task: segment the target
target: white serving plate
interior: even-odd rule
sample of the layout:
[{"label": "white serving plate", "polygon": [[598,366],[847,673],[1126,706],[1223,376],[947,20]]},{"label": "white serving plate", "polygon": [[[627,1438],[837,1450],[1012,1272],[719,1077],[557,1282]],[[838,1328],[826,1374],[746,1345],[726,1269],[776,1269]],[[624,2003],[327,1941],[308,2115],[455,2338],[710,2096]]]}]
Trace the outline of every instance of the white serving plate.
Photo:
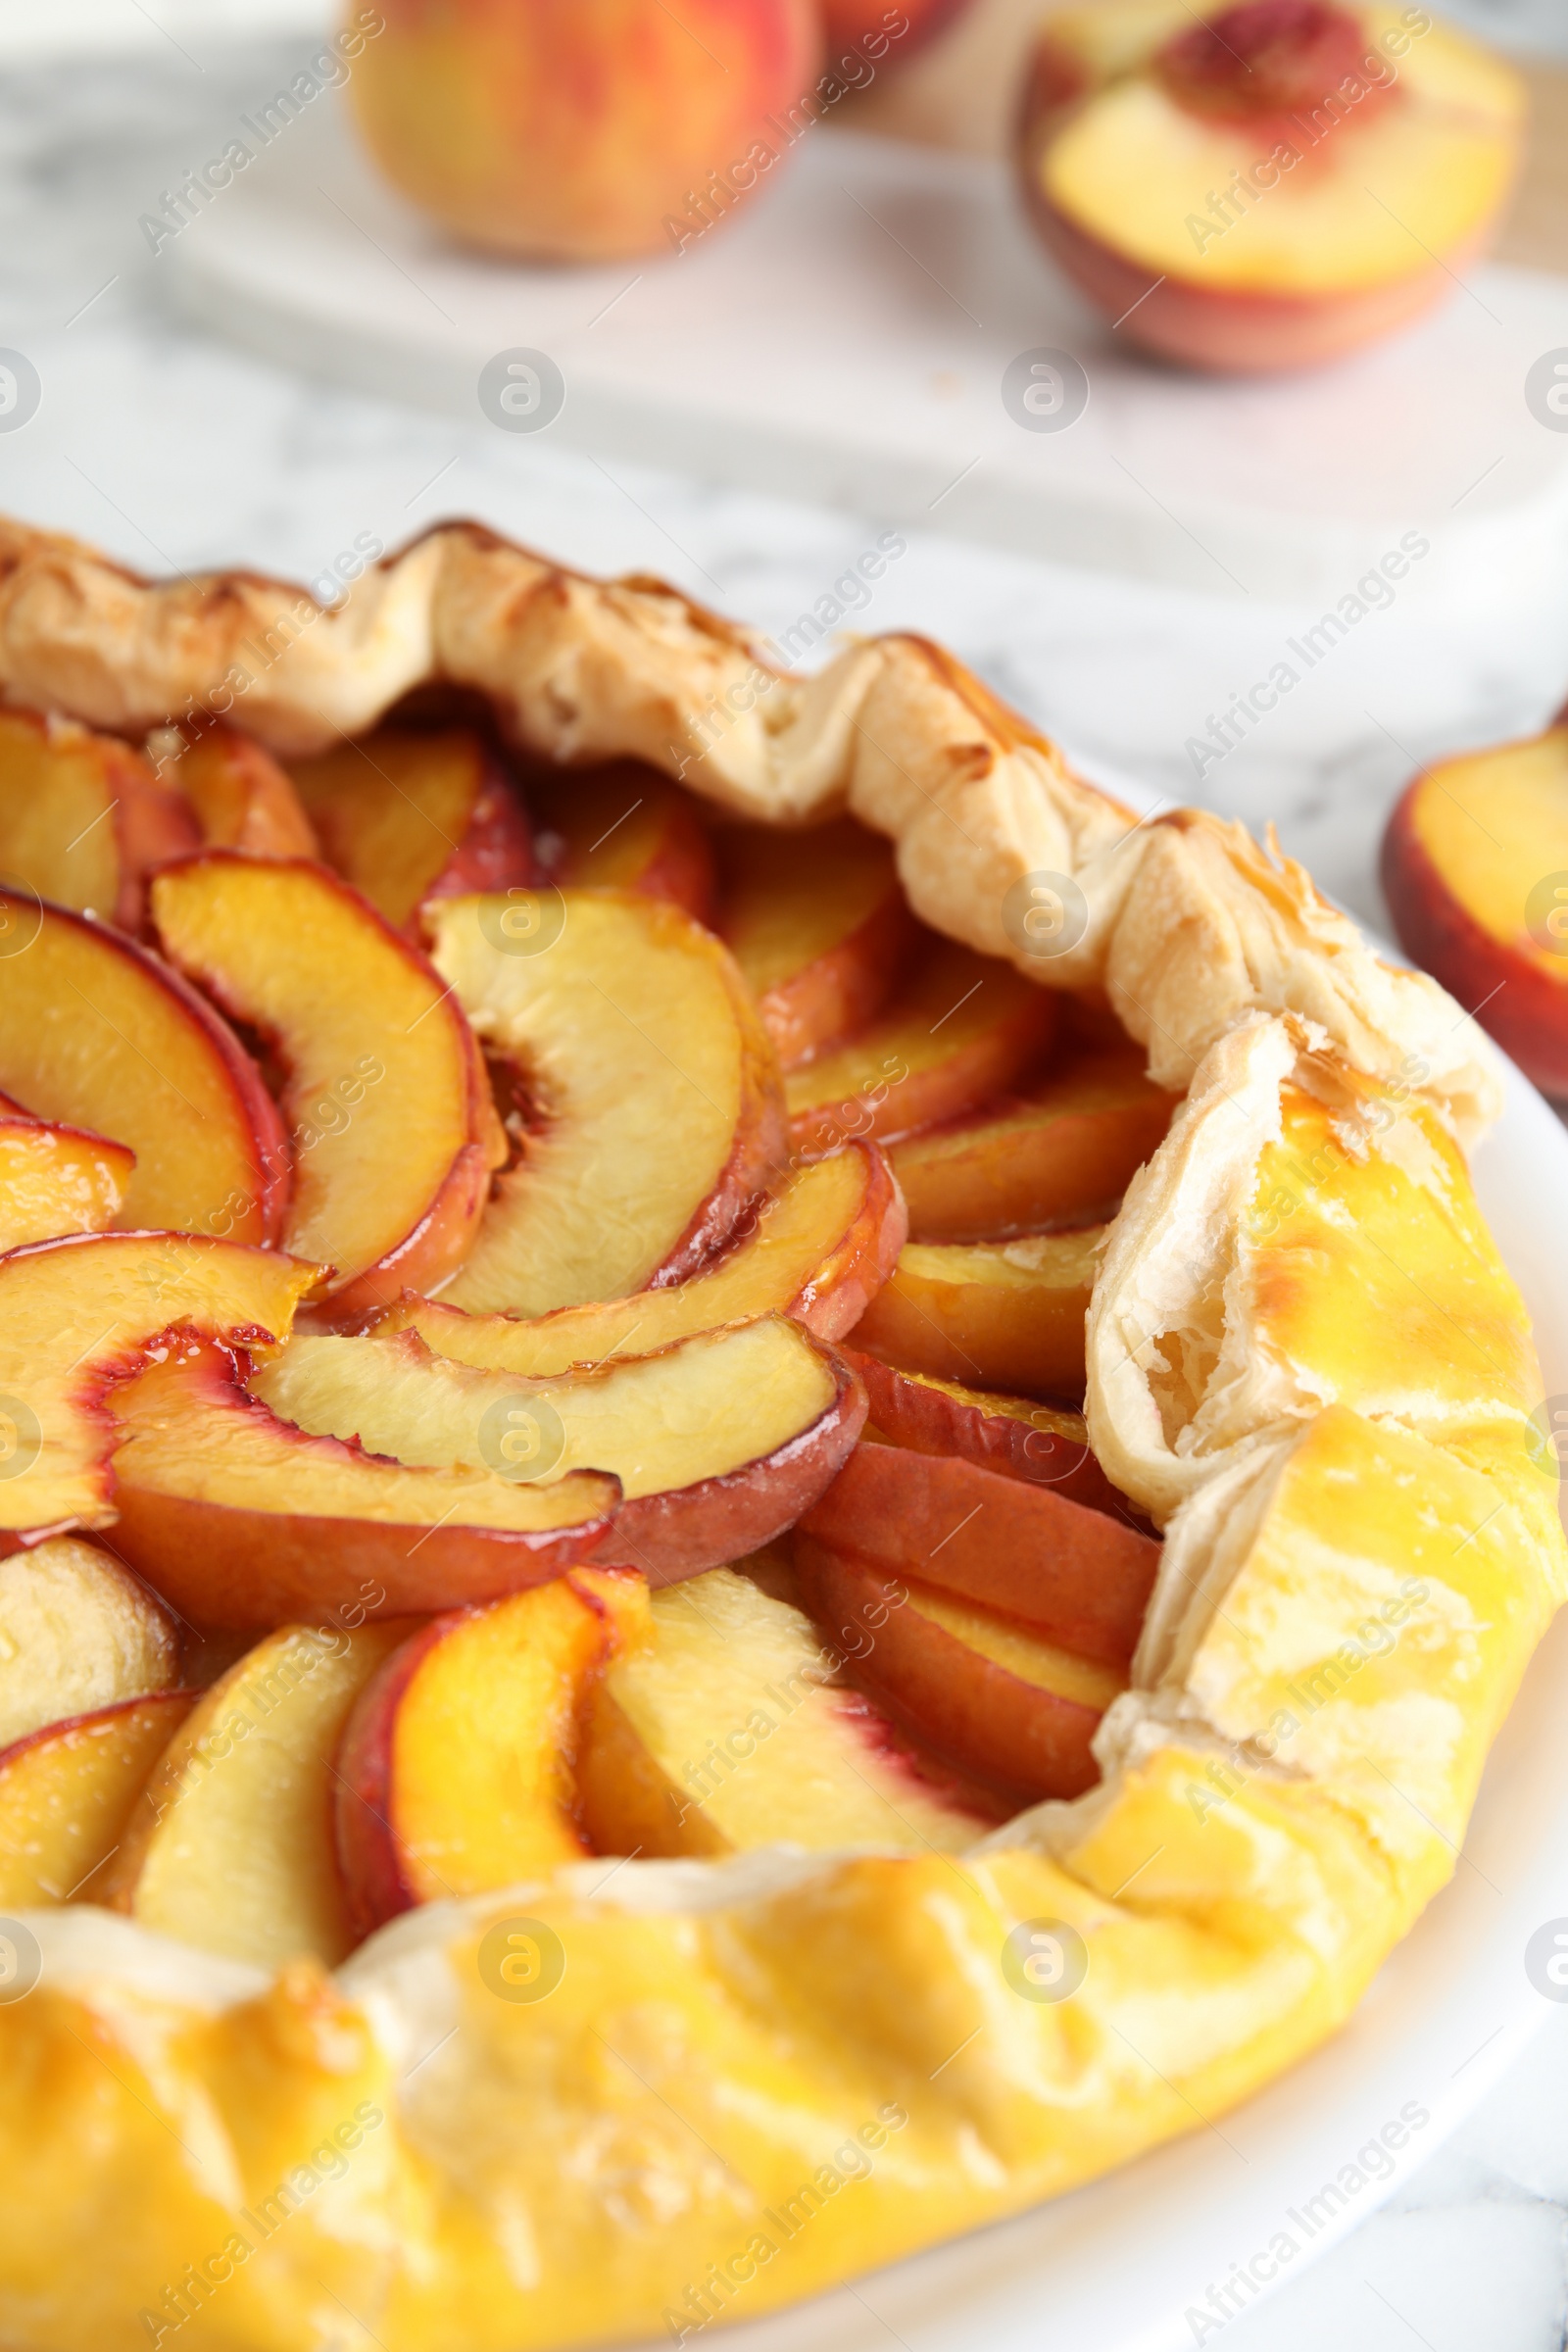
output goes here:
[{"label": "white serving plate", "polygon": [[[1288,2230],[1301,2249],[1279,2272],[1286,2280],[1373,2213],[1486,2095],[1551,2013],[1524,1974],[1524,1947],[1538,1926],[1568,1913],[1568,1610],[1542,1643],[1491,1756],[1455,1877],[1387,1962],[1348,2026],[1298,2068],[1206,2127],[1071,2194],[858,2279],[852,2285],[748,2326],[740,2296],[724,2343],[751,2352],[886,2352],[895,2341],[910,2352],[1171,2352],[1221,2343],[1224,2328],[1200,2332],[1186,2317],[1209,2292]],[[1473,1170],[1481,1205],[1533,1314],[1546,1396],[1568,1393],[1568,1248],[1549,1202],[1568,1202],[1568,1129],[1510,1062],[1503,1118],[1478,1151]],[[1431,2115],[1395,2158],[1392,2176],[1359,2191],[1313,2236],[1290,2219],[1410,2101]],[[1147,788],[1099,764],[1074,761],[1080,771],[1142,810],[1154,805]]]},{"label": "white serving plate", "polygon": [[[350,137],[337,96],[319,96],[159,254],[193,313],[267,357],[361,390],[444,410],[480,427],[479,371],[499,352],[543,350],[564,376],[565,401],[548,435],[604,459],[643,462],[1212,594],[1336,601],[1412,528],[1432,543],[1401,594],[1460,593],[1480,575],[1535,579],[1542,599],[1568,592],[1568,434],[1547,430],[1526,410],[1524,374],[1544,352],[1568,345],[1568,281],[1519,269],[1486,268],[1420,326],[1339,367],[1278,381],[1200,379],[1142,360],[1085,309],[1027,233],[1001,164],[827,127],[805,137],[760,202],[679,254],[592,270],[514,268],[462,254],[377,179]],[[1025,431],[1003,407],[1002,377],[1018,355],[1051,348],[1076,355],[1091,381],[1088,408],[1067,430]]]}]

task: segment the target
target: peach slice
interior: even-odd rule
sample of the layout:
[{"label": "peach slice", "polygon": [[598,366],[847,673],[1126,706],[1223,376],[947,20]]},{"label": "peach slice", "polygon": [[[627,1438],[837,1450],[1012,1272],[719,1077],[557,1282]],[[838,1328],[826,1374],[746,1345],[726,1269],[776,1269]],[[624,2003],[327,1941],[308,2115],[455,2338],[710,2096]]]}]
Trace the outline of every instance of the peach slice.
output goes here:
[{"label": "peach slice", "polygon": [[871,1021],[887,1002],[917,933],[888,843],[849,819],[806,834],[734,827],[719,838],[724,889],[715,926],[735,955],[786,1070]]},{"label": "peach slice", "polygon": [[1395,810],[1384,839],[1381,880],[1398,937],[1409,954],[1437,977],[1546,1093],[1568,1096],[1568,725],[1559,723],[1534,739],[1441,762],[1413,779]]},{"label": "peach slice", "polygon": [[542,1378],[605,1362],[612,1355],[649,1354],[700,1332],[775,1313],[784,1313],[829,1344],[854,1327],[892,1270],[904,1242],[906,1215],[885,1160],[876,1147],[858,1145],[793,1171],[748,1219],[749,1230],[710,1268],[672,1288],[636,1294],[633,1298],[558,1310],[531,1322],[469,1314],[441,1302],[413,1298],[385,1311],[372,1328],[380,1335],[414,1329],[436,1354],[479,1368]]},{"label": "peach slice", "polygon": [[773,1317],[691,1337],[655,1354],[619,1358],[583,1372],[542,1381],[477,1369],[434,1355],[414,1331],[387,1338],[302,1338],[256,1375],[251,1387],[274,1414],[313,1435],[351,1440],[416,1469],[488,1471],[522,1484],[567,1472],[597,1470],[618,1477],[624,1495],[603,1556],[633,1562],[656,1584],[686,1577],[772,1541],[828,1486],[854,1446],[864,1418],[864,1396],[849,1371],[791,1321]]},{"label": "peach slice", "polygon": [[793,1144],[803,1152],[822,1152],[849,1139],[896,1136],[975,1110],[1044,1055],[1056,1029],[1055,998],[1003,963],[947,941],[930,939],[896,1001],[876,1019],[842,1046],[826,1049],[786,1079]]},{"label": "peach slice", "polygon": [[78,1233],[107,1231],[122,1209],[135,1165],[135,1153],[126,1147],[75,1127],[38,1121],[27,1114],[0,1114],[0,1252],[33,1242]]},{"label": "peach slice", "polygon": [[709,836],[688,796],[652,768],[630,759],[558,778],[529,774],[528,797],[539,825],[537,852],[552,880],[563,887],[625,890],[670,902],[705,923],[711,917],[714,895],[714,858]]},{"label": "peach slice", "polygon": [[615,1657],[594,1689],[577,1775],[584,1823],[599,1852],[655,1856],[718,1855],[784,1840],[814,1850],[895,1846],[960,1852],[993,1827],[998,1816],[970,1803],[945,1774],[924,1768],[877,1706],[832,1680],[837,1666],[803,1612],[723,1567],[652,1597],[652,1638]]},{"label": "peach slice", "polygon": [[391,1622],[347,1630],[286,1626],[244,1654],[197,1702],[156,1762],[130,1813],[118,1853],[105,1876],[103,1899],[157,1934],[272,1970],[306,1954],[330,1967],[344,1959],[354,1939],[331,1836],[336,1757],[345,1722],[362,1689],[409,1630]]},{"label": "peach slice", "polygon": [[289,1182],[289,1156],[281,1123],[257,1068],[224,1022],[161,960],[104,926],[16,893],[0,892],[0,1085],[40,1119],[114,1138],[135,1155],[120,1212],[131,1226],[198,1232],[245,1243],[269,1244],[280,1234]]},{"label": "peach slice", "polygon": [[1004,1475],[1050,1488],[1072,1500],[1125,1517],[1130,1507],[1109,1483],[1091,1449],[1082,1413],[1000,1393],[976,1390],[936,1376],[902,1371],[868,1353],[847,1348],[844,1356],[867,1388],[870,1427],[887,1444],[928,1454],[957,1456]]},{"label": "peach slice", "polygon": [[530,827],[514,789],[482,740],[468,728],[430,730],[389,725],[293,767],[294,786],[319,836],[328,861],[372,904],[392,928],[417,934],[422,906],[433,898],[528,885],[536,878]]},{"label": "peach slice", "polygon": [[1130,1047],[1119,1052],[1091,1051],[972,1119],[918,1134],[889,1148],[889,1156],[908,1206],[911,1240],[931,1243],[987,1241],[1042,1230],[1054,1223],[1081,1223],[1109,1211],[1165,1134],[1179,1099],[1154,1088],[1144,1073],[1142,1054]]},{"label": "peach slice", "polygon": [[274,1252],[183,1234],[70,1236],[0,1256],[0,1529],[32,1543],[74,1526],[112,1524],[114,1429],[102,1404],[107,1388],[138,1370],[166,1333],[175,1329],[263,1348],[288,1333],[299,1298],[319,1280],[318,1269]]},{"label": "peach slice", "polygon": [[427,1612],[468,1601],[485,1601],[548,1580],[602,1547],[620,1493],[614,1479],[578,1473],[549,1484],[523,1485],[489,1474],[406,1468],[329,1437],[309,1438],[245,1393],[232,1358],[220,1349],[180,1348],[113,1394],[118,1551],[179,1610],[202,1626],[270,1630],[293,1619],[361,1608],[372,1615]]},{"label": "peach slice", "polygon": [[1210,369],[1267,370],[1318,364],[1403,323],[1453,288],[1455,269],[1477,252],[1499,215],[1518,165],[1525,106],[1520,76],[1478,44],[1417,10],[1334,6],[1331,0],[1246,0],[1200,19],[1179,0],[1105,0],[1062,9],[1044,24],[1022,106],[1018,163],[1024,198],[1044,243],[1077,286],[1134,342]]},{"label": "peach slice", "polygon": [[1052,1643],[1023,1623],[907,1578],[900,1578],[803,1537],[796,1546],[796,1563],[806,1603],[830,1640],[847,1639],[857,1626],[873,1626],[876,1637],[856,1659],[857,1676],[913,1734],[961,1770],[983,1776],[1024,1803],[1079,1795],[1101,1777],[1090,1744],[1104,1709],[1125,1686],[1125,1674]]},{"label": "peach slice", "polygon": [[258,742],[225,722],[218,719],[199,728],[172,730],[172,748],[160,761],[158,770],[188,802],[200,830],[200,842],[189,847],[231,848],[253,856],[314,858],[321,855],[316,833],[285,770]]},{"label": "peach slice", "polygon": [[530,1315],[682,1281],[726,1243],[783,1159],[783,1116],[777,1059],[729,953],[692,918],[669,904],[629,894],[568,891],[525,907],[499,898],[448,901],[431,907],[436,964],[488,1049],[521,1066],[539,1117],[520,1163],[499,1176],[469,1259],[444,1296],[466,1310]]},{"label": "peach slice", "polygon": [[7,1747],[46,1726],[172,1688],[179,1680],[179,1643],[168,1613],[140,1581],[97,1545],[62,1536],[0,1559],[0,1747]]},{"label": "peach slice", "polygon": [[153,884],[153,911],[166,952],[233,1016],[259,1030],[284,1064],[282,1106],[294,1139],[295,1174],[283,1236],[287,1249],[330,1264],[335,1307],[343,1316],[386,1303],[406,1287],[429,1288],[461,1263],[484,1206],[492,1109],[481,1064],[463,1016],[420,951],[392,931],[357,893],[316,863],[258,859],[220,850],[163,869]]},{"label": "peach slice", "polygon": [[803,1535],[877,1569],[935,1585],[955,1598],[1020,1620],[1049,1642],[1118,1670],[1125,1667],[1138,1641],[1159,1558],[1160,1544],[1109,1515],[966,1461],[862,1443],[832,1486],[800,1523]]},{"label": "peach slice", "polygon": [[0,710],[0,876],[9,887],[137,931],[143,916],[146,876],[153,865],[198,847],[197,828],[181,797],[161,786],[149,761],[125,743],[21,708]]},{"label": "peach slice", "polygon": [[192,1705],[189,1693],[168,1691],[123,1700],[37,1730],[0,1752],[0,1903],[9,1909],[101,1900],[107,1886],[106,1874],[145,1782]]},{"label": "peach slice", "polygon": [[334,1808],[337,1849],[356,1926],[361,1936],[415,1904],[505,1887],[589,1851],[576,1820],[573,1769],[586,1691],[615,1640],[612,1614],[597,1598],[596,1587],[615,1581],[582,1572],[477,1611],[447,1614],[416,1633],[389,1657],[359,1698],[342,1741]]},{"label": "peach slice", "polygon": [[1103,1227],[983,1245],[907,1244],[891,1278],[855,1330],[856,1343],[905,1369],[1051,1398],[1082,1394],[1085,1378],[1085,1323]]}]

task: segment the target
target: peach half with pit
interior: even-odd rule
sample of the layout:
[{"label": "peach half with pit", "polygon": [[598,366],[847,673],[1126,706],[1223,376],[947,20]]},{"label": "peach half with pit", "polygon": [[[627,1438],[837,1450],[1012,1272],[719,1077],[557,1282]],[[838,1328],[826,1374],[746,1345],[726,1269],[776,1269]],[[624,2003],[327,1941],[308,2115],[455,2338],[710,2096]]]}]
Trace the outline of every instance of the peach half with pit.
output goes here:
[{"label": "peach half with pit", "polygon": [[1323,363],[1404,324],[1453,289],[1456,273],[1484,247],[1512,188],[1521,148],[1526,104],[1521,76],[1473,39],[1435,21],[1424,6],[1339,6],[1336,0],[1250,0],[1199,12],[1176,0],[1106,0],[1057,11],[1042,28],[1029,70],[1016,146],[1019,179],[1029,215],[1051,256],[1125,340],[1203,369],[1270,372]]}]

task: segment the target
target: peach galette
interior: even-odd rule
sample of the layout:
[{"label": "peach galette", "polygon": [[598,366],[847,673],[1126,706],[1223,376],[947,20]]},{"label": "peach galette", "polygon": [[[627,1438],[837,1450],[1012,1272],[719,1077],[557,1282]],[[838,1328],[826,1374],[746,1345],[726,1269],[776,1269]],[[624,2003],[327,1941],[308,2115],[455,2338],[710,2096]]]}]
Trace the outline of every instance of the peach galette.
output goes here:
[{"label": "peach galette", "polygon": [[1493,1068],[1436,984],[1381,966],[1295,866],[1189,811],[1137,825],[931,645],[857,643],[809,681],[766,671],[742,637],[655,584],[587,582],[466,527],[434,534],[324,612],[253,576],[153,587],[68,543],[0,525],[0,2336],[40,2352],[198,2339],[220,2352],[550,2346],[757,2311],[1088,2177],[1245,2094],[1332,2030],[1450,1868],[1490,1739],[1568,1576],[1525,1313],[1472,1201],[1461,1150],[1495,1107]]}]

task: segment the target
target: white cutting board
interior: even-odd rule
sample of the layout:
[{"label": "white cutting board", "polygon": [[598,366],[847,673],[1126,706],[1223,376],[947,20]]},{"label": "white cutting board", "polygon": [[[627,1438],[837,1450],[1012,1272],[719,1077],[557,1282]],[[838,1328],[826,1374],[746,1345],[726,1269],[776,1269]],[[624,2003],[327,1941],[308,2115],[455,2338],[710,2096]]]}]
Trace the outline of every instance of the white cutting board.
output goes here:
[{"label": "white cutting board", "polygon": [[[268,357],[362,390],[440,409],[485,428],[477,379],[497,353],[542,351],[561,372],[565,402],[544,431],[566,446],[853,510],[1081,564],[1217,594],[1336,601],[1410,529],[1432,542],[1400,594],[1469,590],[1486,570],[1538,579],[1543,596],[1568,591],[1568,433],[1545,429],[1525,407],[1524,374],[1544,352],[1568,345],[1568,280],[1516,268],[1480,268],[1435,317],[1393,342],[1332,368],[1272,383],[1200,379],[1137,358],[1064,285],[1021,222],[1000,163],[830,128],[810,132],[751,211],[676,255],[590,270],[512,268],[461,253],[380,182],[354,143],[337,98],[322,95],[159,255],[192,313]],[[1088,373],[1088,407],[1065,431],[1023,430],[1003,405],[1008,364],[1037,350],[1067,351]]]}]

